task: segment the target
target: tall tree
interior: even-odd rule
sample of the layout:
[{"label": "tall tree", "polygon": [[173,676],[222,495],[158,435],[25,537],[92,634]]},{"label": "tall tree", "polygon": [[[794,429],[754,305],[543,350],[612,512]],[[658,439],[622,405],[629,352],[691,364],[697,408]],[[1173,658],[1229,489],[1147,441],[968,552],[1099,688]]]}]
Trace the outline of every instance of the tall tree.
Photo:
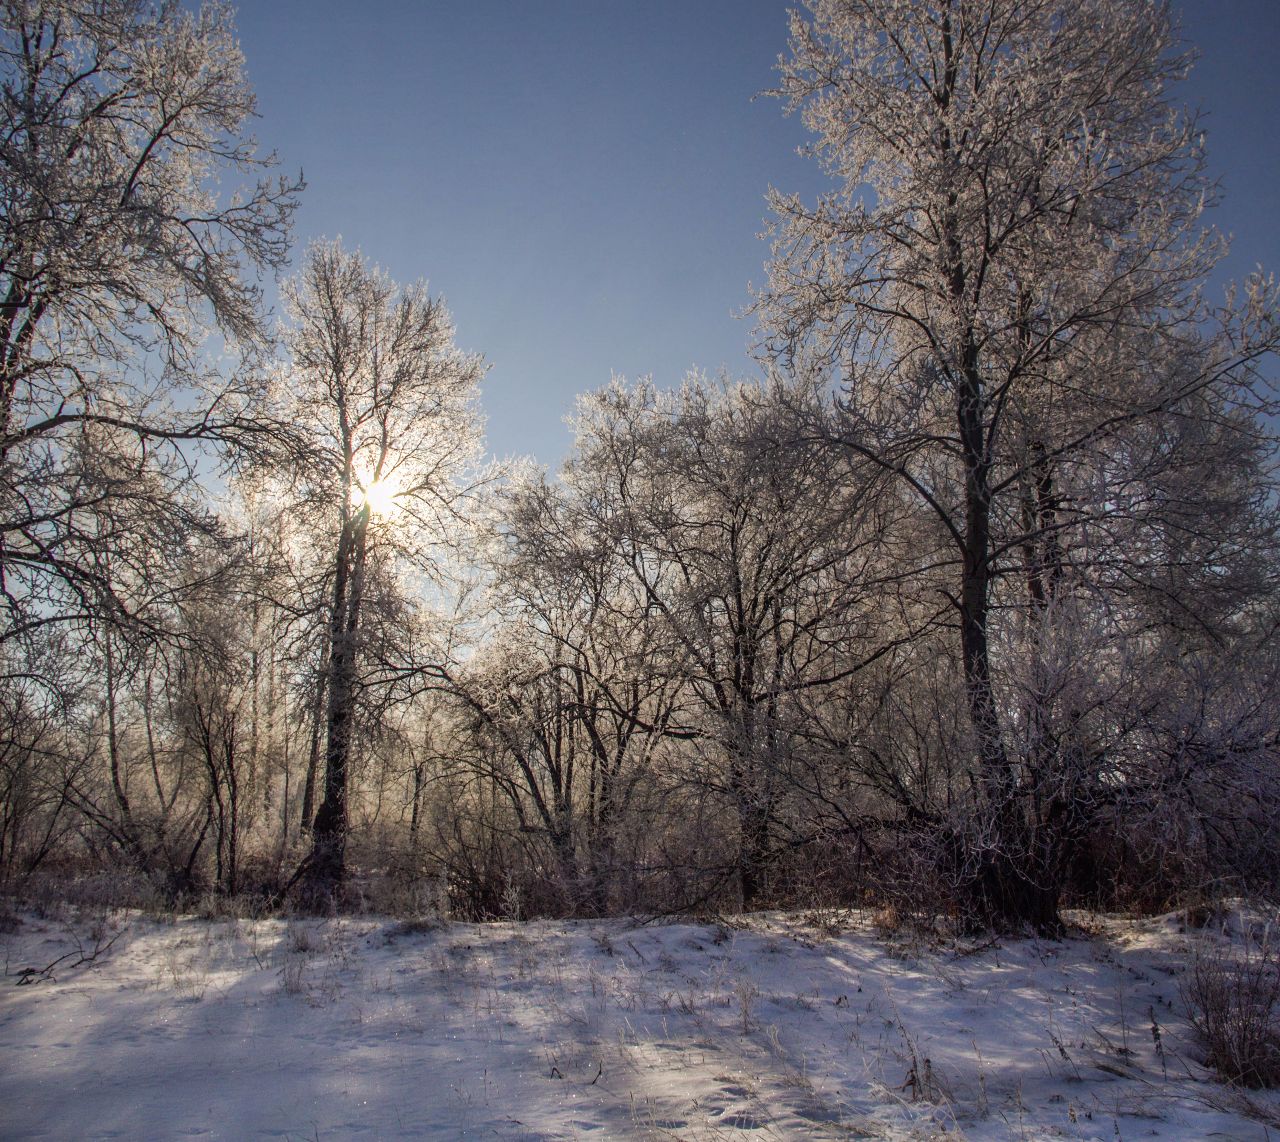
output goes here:
[{"label": "tall tree", "polygon": [[[814,149],[836,186],[813,206],[777,194],[774,260],[758,306],[768,350],[787,360],[815,359],[833,368],[845,387],[843,443],[890,474],[930,509],[951,541],[953,572],[948,590],[961,654],[974,761],[970,830],[961,846],[973,908],[984,921],[1054,928],[1061,876],[1061,846],[1042,826],[1073,809],[1055,766],[1065,755],[1040,731],[1021,735],[1052,748],[1019,748],[1007,693],[1035,670],[1004,635],[1010,623],[1024,623],[1034,659],[1036,623],[1060,620],[1059,601],[1093,592],[1113,625],[1124,620],[1125,591],[1170,561],[1157,533],[1217,526],[1185,476],[1214,456],[1251,455],[1257,462],[1230,494],[1244,508],[1268,458],[1256,363],[1277,344],[1274,291],[1256,279],[1223,309],[1209,307],[1200,290],[1224,245],[1200,220],[1211,194],[1196,123],[1169,103],[1168,86],[1185,72],[1166,3],[1148,0],[809,0],[810,17],[794,14],[780,93],[816,135]],[[1218,553],[1249,546],[1248,511],[1220,517],[1239,530],[1200,546]]]},{"label": "tall tree", "polygon": [[[322,904],[342,891],[348,825],[348,780],[357,703],[367,669],[377,661],[370,651],[370,635],[377,632],[368,608],[376,571],[389,575],[399,567],[427,580],[438,579],[437,552],[457,538],[465,490],[458,478],[476,461],[480,438],[475,402],[484,361],[456,348],[448,311],[421,283],[403,289],[337,243],[319,243],[309,250],[303,270],[284,287],[291,322],[284,335],[289,357],[283,380],[289,392],[288,417],[308,438],[298,468],[299,509],[330,542],[324,694],[326,738],[323,797],[313,823],[313,848],[303,868],[303,894],[314,904]],[[411,669],[407,663],[385,663],[384,681]]]},{"label": "tall tree", "polygon": [[[250,353],[265,340],[255,274],[282,266],[299,183],[266,174],[273,164],[242,131],[255,109],[227,6],[212,3],[193,13],[176,3],[149,4],[146,0],[17,0],[4,4],[0,30],[0,587],[3,599],[0,639],[15,638],[42,624],[105,614],[114,621],[128,619],[127,603],[113,593],[99,566],[129,534],[129,502],[137,479],[147,476],[147,519],[191,476],[191,442],[241,440],[255,426],[259,374],[249,367],[218,376],[202,364],[201,343],[212,324],[233,354]],[[217,183],[228,175],[252,180],[236,193],[221,193]],[[141,524],[135,531],[164,551],[164,540]]]}]

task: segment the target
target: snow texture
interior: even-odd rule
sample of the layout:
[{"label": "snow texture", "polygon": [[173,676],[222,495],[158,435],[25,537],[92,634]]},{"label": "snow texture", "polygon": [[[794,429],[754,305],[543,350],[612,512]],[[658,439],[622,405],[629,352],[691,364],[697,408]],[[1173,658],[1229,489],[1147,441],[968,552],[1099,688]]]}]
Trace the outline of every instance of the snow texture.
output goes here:
[{"label": "snow texture", "polygon": [[857,916],[768,916],[715,924],[608,921],[475,925],[442,921],[150,919],[133,914],[22,916],[0,939],[7,972],[0,994],[0,1136],[9,1139],[373,1139],[1021,1139],[1268,1139],[1280,1123],[1280,1099],[1219,1086],[1200,1066],[1178,987],[1195,940],[1231,938],[1188,931],[1177,916],[1141,921],[1079,917],[1088,930],[1061,942],[1023,940],[934,948],[882,935]]}]

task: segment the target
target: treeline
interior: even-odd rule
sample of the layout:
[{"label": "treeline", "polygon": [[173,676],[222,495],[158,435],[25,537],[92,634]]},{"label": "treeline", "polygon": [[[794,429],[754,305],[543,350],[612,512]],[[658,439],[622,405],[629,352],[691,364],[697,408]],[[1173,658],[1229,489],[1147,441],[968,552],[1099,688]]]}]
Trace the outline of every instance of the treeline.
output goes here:
[{"label": "treeline", "polygon": [[[0,592],[0,884],[11,893],[113,876],[115,898],[189,903],[209,894],[305,907],[443,908],[472,917],[872,903],[911,916],[1055,932],[1062,905],[1160,907],[1198,895],[1275,892],[1280,874],[1276,448],[1266,367],[1277,346],[1275,291],[1259,278],[1215,308],[1202,291],[1223,247],[1200,219],[1209,188],[1194,122],[1171,109],[1165,90],[1185,67],[1159,4],[815,0],[794,22],[779,94],[806,118],[837,189],[815,206],[775,195],[774,258],[757,304],[761,380],[690,377],[678,392],[619,381],[578,401],[574,452],[558,474],[482,464],[476,400],[484,362],[457,349],[447,311],[420,286],[402,288],[340,245],[315,243],[283,284],[284,320],[269,329],[251,273],[283,270],[299,183],[274,175],[241,130],[253,106],[227,13],[115,2],[5,5],[0,263]],[[219,199],[211,178],[231,170],[260,181]]]}]

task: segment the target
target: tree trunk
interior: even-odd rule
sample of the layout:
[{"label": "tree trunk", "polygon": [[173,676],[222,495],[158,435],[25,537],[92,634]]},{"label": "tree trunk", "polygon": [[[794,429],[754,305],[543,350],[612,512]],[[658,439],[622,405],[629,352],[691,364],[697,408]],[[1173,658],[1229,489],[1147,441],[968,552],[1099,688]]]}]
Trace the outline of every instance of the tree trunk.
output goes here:
[{"label": "tree trunk", "polygon": [[[299,822],[299,836],[309,833],[314,822],[315,806],[315,794],[319,765],[326,687],[323,677],[316,685],[316,695],[312,710],[310,744]],[[324,653],[326,672],[328,652],[327,646]]]},{"label": "tree trunk", "polygon": [[757,806],[748,803],[739,806],[739,839],[738,868],[743,911],[755,911],[766,903],[766,871],[769,826],[768,813]]},{"label": "tree trunk", "polygon": [[1020,792],[1018,770],[1006,751],[992,681],[988,626],[991,584],[990,547],[991,494],[989,484],[991,444],[983,418],[981,381],[975,348],[965,350],[964,380],[956,413],[966,466],[965,495],[966,515],[960,604],[962,661],[969,714],[976,738],[978,769],[983,799],[983,835],[972,838],[979,851],[969,854],[968,866],[973,872],[971,909],[979,922],[1000,929],[1015,930],[1028,927],[1048,935],[1060,931],[1057,878],[1052,873],[1053,862],[1039,852]]},{"label": "tree trunk", "polygon": [[413,783],[411,801],[411,817],[409,831],[410,852],[416,860],[418,852],[421,821],[421,803],[424,784],[424,777],[425,761],[420,759],[414,761],[413,770]]},{"label": "tree trunk", "polygon": [[738,823],[737,871],[743,911],[757,910],[766,903],[767,878],[766,873],[769,857],[769,838],[772,812],[765,777],[761,772],[761,760],[749,742],[749,738],[744,735],[741,751],[730,767],[730,781]]},{"label": "tree trunk", "polygon": [[324,796],[313,823],[312,848],[303,873],[301,895],[304,906],[326,912],[340,901],[345,881],[345,848],[349,824],[347,789],[357,683],[357,641],[364,584],[369,508],[365,506],[355,513],[344,528],[339,541],[330,627],[330,649],[327,676],[327,742],[325,759]]}]

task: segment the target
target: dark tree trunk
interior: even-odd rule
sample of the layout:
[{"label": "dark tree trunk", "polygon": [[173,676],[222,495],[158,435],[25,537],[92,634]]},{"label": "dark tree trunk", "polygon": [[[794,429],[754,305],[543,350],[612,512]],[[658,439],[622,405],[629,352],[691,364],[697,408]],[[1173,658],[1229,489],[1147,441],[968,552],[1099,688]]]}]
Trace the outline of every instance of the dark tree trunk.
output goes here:
[{"label": "dark tree trunk", "polygon": [[411,817],[409,830],[410,846],[411,853],[416,857],[418,852],[421,823],[421,804],[424,785],[424,777],[425,761],[416,761],[413,768],[413,784],[411,804]]},{"label": "dark tree trunk", "polygon": [[761,773],[761,761],[747,745],[731,767],[730,779],[738,823],[737,870],[743,911],[753,911],[767,904],[767,874],[770,855],[770,833],[772,812],[766,775]]},{"label": "dark tree trunk", "polygon": [[978,921],[999,929],[1016,930],[1028,927],[1048,935],[1061,931],[1058,909],[1059,888],[1053,860],[1040,852],[1019,785],[1019,772],[1005,748],[992,680],[988,626],[991,584],[990,545],[990,446],[982,406],[982,386],[975,349],[966,349],[964,382],[957,408],[959,429],[966,465],[965,501],[966,511],[960,610],[962,660],[970,720],[975,734],[986,831],[977,841],[978,852],[972,854],[971,909]]},{"label": "dark tree trunk", "polygon": [[312,848],[301,876],[300,903],[313,910],[328,911],[340,902],[346,880],[345,849],[349,825],[347,797],[348,773],[354,724],[357,683],[357,644],[363,596],[369,510],[365,505],[343,527],[338,549],[329,639],[330,649],[326,675],[327,701],[327,742],[325,758],[324,796],[312,826]]},{"label": "dark tree trunk", "polygon": [[739,817],[740,841],[738,859],[738,868],[743,911],[751,911],[767,904],[767,883],[766,868],[768,857],[768,840],[769,826],[768,813],[757,806],[745,805],[740,808]]},{"label": "dark tree trunk", "polygon": [[[313,704],[311,724],[310,745],[299,822],[299,836],[309,833],[313,825],[315,812],[315,795],[319,766],[324,713],[324,702],[326,693],[325,676],[317,682],[315,700]],[[325,668],[327,672],[328,647],[324,650]]]}]

